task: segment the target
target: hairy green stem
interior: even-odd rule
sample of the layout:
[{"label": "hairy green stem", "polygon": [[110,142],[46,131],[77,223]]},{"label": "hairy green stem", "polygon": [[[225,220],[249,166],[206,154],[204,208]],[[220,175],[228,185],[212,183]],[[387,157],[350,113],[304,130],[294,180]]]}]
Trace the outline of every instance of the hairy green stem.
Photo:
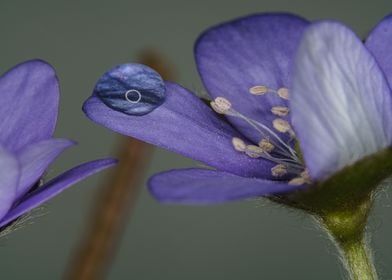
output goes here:
[{"label": "hairy green stem", "polygon": [[392,175],[392,148],[388,148],[366,157],[365,157],[351,165],[347,166],[326,179],[321,181],[317,181],[305,188],[285,194],[280,194],[269,198],[278,203],[292,207],[303,211],[314,216],[327,231],[338,247],[352,280],[376,280],[377,278],[370,252],[366,245],[365,230],[368,220],[369,214],[372,208],[374,196],[381,182]]},{"label": "hairy green stem", "polygon": [[377,280],[377,276],[376,272],[371,255],[364,239],[359,240],[351,242],[347,242],[343,244],[339,244],[341,251],[342,256],[344,260],[346,268],[348,271],[352,280]]},{"label": "hairy green stem", "polygon": [[368,199],[364,200],[362,203],[358,203],[357,207],[348,208],[337,211],[330,211],[324,212],[320,218],[322,223],[339,249],[342,259],[347,270],[351,280],[377,280],[377,276],[373,261],[372,255],[367,243],[365,236],[365,230],[370,210],[371,210],[372,202],[371,195]]}]

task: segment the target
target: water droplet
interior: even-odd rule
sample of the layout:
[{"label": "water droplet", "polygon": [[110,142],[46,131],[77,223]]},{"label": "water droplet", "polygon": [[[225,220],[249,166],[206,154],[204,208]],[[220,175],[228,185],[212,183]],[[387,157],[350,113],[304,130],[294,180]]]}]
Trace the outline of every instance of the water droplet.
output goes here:
[{"label": "water droplet", "polygon": [[107,106],[117,111],[130,115],[135,115],[139,116],[147,114],[151,112],[164,103],[165,97],[165,85],[163,80],[157,72],[150,68],[144,65],[133,63],[129,63],[116,66],[105,73],[98,81],[94,90],[94,94],[100,98]]}]

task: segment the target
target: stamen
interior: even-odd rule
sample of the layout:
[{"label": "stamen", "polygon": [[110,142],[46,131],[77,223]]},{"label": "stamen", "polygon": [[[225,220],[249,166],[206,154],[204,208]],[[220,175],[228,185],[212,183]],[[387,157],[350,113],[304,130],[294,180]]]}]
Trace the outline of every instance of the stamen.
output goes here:
[{"label": "stamen", "polygon": [[302,173],[301,171],[301,176],[304,177],[310,177],[308,169],[305,169]]},{"label": "stamen", "polygon": [[284,116],[288,115],[289,111],[289,108],[281,106],[274,106],[276,107],[272,107],[271,110],[272,113],[279,116]]},{"label": "stamen", "polygon": [[[271,141],[275,146],[276,147],[280,148],[282,151],[286,151],[286,149],[288,150],[293,157],[293,158],[297,159],[296,154],[296,152],[289,146],[275,133],[269,128],[263,124],[247,117],[238,112],[233,109],[230,109],[230,115],[233,116],[241,118],[254,128],[263,136],[269,137],[268,136],[268,134],[269,134],[275,138],[281,145],[275,143],[275,142]],[[265,132],[268,132],[267,136]]]},{"label": "stamen", "polygon": [[263,157],[264,153],[263,148],[262,150],[259,146],[253,145],[247,145],[245,151],[245,152],[249,157],[254,158],[258,158]]},{"label": "stamen", "polygon": [[273,121],[273,127],[278,131],[282,133],[285,133],[291,130],[290,124],[285,120],[279,118],[274,120]]},{"label": "stamen", "polygon": [[302,173],[301,171],[300,175],[303,179],[304,177],[305,182],[310,183],[311,183],[311,178],[308,170],[307,167]]},{"label": "stamen", "polygon": [[224,114],[228,113],[231,108],[232,105],[231,105],[230,101],[223,97],[218,97],[214,99],[216,100],[210,102],[210,104],[214,111],[220,114]]},{"label": "stamen", "polygon": [[305,184],[305,182],[304,178],[300,177],[295,177],[297,178],[294,178],[287,183],[290,185],[299,186]]},{"label": "stamen", "polygon": [[[239,152],[243,152],[251,158],[262,158],[276,164],[271,170],[272,175],[276,177],[280,177],[286,174],[292,174],[300,178],[300,173],[304,171],[303,165],[299,159],[295,150],[287,143],[272,129],[262,123],[249,118],[232,108],[232,105],[230,101],[223,97],[218,97],[213,101],[211,103],[211,107],[218,113],[239,118],[243,120],[260,133],[262,137],[258,145],[247,145],[242,139],[235,137],[232,138],[232,144],[235,150]],[[288,121],[278,118],[272,122],[274,128],[278,131],[283,133],[288,132],[291,134],[292,130]],[[288,108],[276,106],[271,109],[273,111],[277,111],[281,114],[288,114]],[[259,92],[265,91],[267,88],[258,88]],[[275,92],[277,91],[268,88],[268,90],[268,91]],[[304,175],[302,180],[306,181]]]},{"label": "stamen", "polygon": [[232,139],[232,144],[235,150],[240,152],[244,152],[246,148],[246,144],[245,143],[242,139],[235,137],[233,138]]},{"label": "stamen", "polygon": [[277,165],[272,168],[271,167],[271,172],[274,177],[281,177],[287,174],[287,167],[285,165],[281,164],[277,164]]},{"label": "stamen", "polygon": [[270,91],[270,89],[268,87],[260,85],[252,87],[249,90],[250,93],[254,95],[262,95]]},{"label": "stamen", "polygon": [[289,92],[287,88],[281,87],[283,88],[278,89],[277,94],[280,97],[287,100],[289,99]]},{"label": "stamen", "polygon": [[262,136],[267,137],[269,136],[264,132],[268,132],[273,138],[277,140],[277,142],[271,141],[278,150],[275,150],[280,154],[294,160],[294,161],[298,161],[298,158],[296,154],[296,151],[294,150],[282,140],[279,136],[266,126],[263,124],[259,122],[253,120],[232,109],[231,110],[232,116],[236,116],[239,117],[244,120],[258,131]]},{"label": "stamen", "polygon": [[296,185],[297,186],[302,185],[307,183],[307,184],[311,183],[311,179],[309,174],[308,169],[306,169],[300,173],[300,177],[292,178],[294,179],[290,180],[288,184],[292,185]]},{"label": "stamen", "polygon": [[271,142],[269,138],[265,137],[267,138],[264,138],[258,143],[259,147],[265,151],[266,152],[270,153],[275,147]]},{"label": "stamen", "polygon": [[296,138],[296,134],[295,134],[294,130],[290,129],[290,131],[289,131],[291,139],[295,139]]}]

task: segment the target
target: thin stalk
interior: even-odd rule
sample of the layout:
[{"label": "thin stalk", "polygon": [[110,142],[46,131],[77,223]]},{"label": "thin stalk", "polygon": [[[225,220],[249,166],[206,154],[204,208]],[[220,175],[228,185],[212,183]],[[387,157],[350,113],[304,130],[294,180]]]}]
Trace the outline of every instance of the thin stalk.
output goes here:
[{"label": "thin stalk", "polygon": [[342,256],[345,263],[345,267],[349,273],[351,280],[377,280],[377,274],[374,266],[372,257],[370,252],[364,239],[361,239],[356,241],[351,242],[347,242],[343,244],[339,244],[341,251]]},{"label": "thin stalk", "polygon": [[372,196],[368,196],[362,203],[357,203],[356,207],[350,207],[343,209],[338,209],[334,211],[328,211],[319,216],[323,225],[338,248],[343,262],[351,280],[377,280],[377,276],[370,248],[365,237],[366,226],[368,221],[369,214],[373,205]]},{"label": "thin stalk", "polygon": [[150,147],[146,144],[137,140],[125,136],[122,141],[123,143],[119,153],[119,162],[110,180],[101,190],[100,196],[97,201],[95,211],[91,218],[91,222],[84,238],[79,242],[79,246],[72,259],[69,270],[64,279],[81,280],[90,280],[105,279],[106,274],[110,267],[113,258],[120,241],[122,233],[138,195],[138,183],[147,163],[149,157]]}]

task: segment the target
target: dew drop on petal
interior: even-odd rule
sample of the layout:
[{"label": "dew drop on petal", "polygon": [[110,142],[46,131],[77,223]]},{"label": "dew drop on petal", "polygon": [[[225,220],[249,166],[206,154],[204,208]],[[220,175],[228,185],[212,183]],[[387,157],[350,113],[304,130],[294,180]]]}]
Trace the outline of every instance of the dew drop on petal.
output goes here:
[{"label": "dew drop on petal", "polygon": [[151,112],[164,103],[165,97],[165,85],[161,76],[154,70],[144,65],[133,63],[128,64],[122,64],[114,67],[101,76],[94,89],[94,94],[98,97],[109,107],[115,110],[126,114],[139,116],[147,114]]}]

